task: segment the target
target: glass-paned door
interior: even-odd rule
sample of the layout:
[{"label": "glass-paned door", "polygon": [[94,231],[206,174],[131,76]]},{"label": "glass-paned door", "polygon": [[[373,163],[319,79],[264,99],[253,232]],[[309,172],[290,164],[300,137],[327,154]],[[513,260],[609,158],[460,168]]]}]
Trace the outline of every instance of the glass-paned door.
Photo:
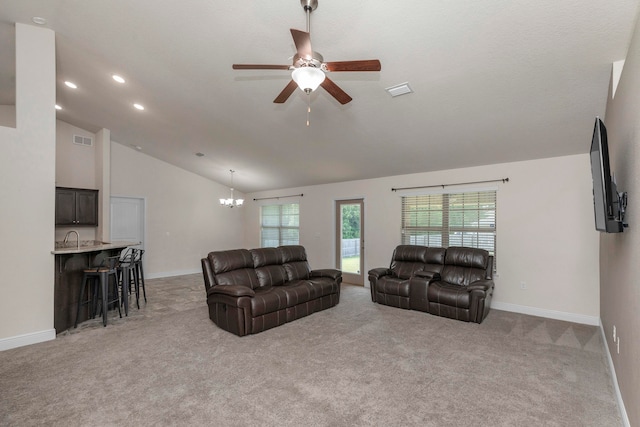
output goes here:
[{"label": "glass-paned door", "polygon": [[336,202],[336,244],[337,268],[341,270],[344,283],[354,284],[364,286],[364,276],[363,272],[364,266],[364,204],[363,199],[356,199],[352,200],[342,200]]}]

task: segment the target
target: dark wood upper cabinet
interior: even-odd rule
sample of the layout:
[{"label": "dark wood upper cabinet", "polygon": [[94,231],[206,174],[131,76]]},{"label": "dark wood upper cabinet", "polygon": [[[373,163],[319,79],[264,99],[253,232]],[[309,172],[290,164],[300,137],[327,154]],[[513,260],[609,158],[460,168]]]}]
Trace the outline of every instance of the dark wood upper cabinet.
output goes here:
[{"label": "dark wood upper cabinet", "polygon": [[81,189],[56,187],[56,212],[55,225],[60,226],[98,226],[98,190]]}]

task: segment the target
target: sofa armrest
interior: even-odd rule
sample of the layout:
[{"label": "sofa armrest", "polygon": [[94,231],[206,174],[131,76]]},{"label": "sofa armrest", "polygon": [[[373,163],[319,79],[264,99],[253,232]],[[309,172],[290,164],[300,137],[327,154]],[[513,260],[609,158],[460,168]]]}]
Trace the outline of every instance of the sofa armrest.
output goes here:
[{"label": "sofa armrest", "polygon": [[494,288],[494,284],[493,280],[483,279],[485,280],[479,280],[472,283],[467,286],[467,290],[471,292],[472,291],[476,290],[486,292]]},{"label": "sofa armrest", "polygon": [[342,271],[335,269],[320,269],[316,270],[312,270],[310,273],[310,277],[327,277],[333,279],[331,280],[336,280],[341,277],[342,277]]},{"label": "sofa armrest", "polygon": [[368,273],[370,278],[372,277],[376,279],[378,279],[383,276],[392,274],[391,270],[388,268],[375,268],[370,270],[369,271]]},{"label": "sofa armrest", "polygon": [[234,297],[238,297],[247,296],[252,297],[255,295],[255,291],[247,286],[237,285],[218,285],[216,286],[212,286],[208,291],[208,295],[219,294]]},{"label": "sofa armrest", "polygon": [[414,277],[419,278],[426,279],[427,281],[440,280],[441,278],[440,273],[436,272],[428,271],[419,271],[415,272]]}]

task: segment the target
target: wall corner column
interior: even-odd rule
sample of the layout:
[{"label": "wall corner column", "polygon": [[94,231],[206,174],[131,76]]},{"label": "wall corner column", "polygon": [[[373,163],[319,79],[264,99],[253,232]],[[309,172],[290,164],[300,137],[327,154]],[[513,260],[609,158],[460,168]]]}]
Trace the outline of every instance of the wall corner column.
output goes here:
[{"label": "wall corner column", "polygon": [[110,198],[111,194],[110,185],[111,157],[110,145],[111,143],[110,130],[103,128],[95,134],[96,146],[95,168],[96,174],[95,180],[97,189],[99,190],[99,199],[98,204],[99,216],[98,227],[96,233],[96,239],[107,242],[110,241]]}]

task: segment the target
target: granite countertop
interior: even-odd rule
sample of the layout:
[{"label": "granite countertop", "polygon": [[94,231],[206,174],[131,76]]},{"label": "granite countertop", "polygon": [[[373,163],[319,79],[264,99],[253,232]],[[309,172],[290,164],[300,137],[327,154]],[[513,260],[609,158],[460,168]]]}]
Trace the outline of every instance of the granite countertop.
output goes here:
[{"label": "granite countertop", "polygon": [[55,255],[66,254],[74,254],[90,252],[94,252],[111,249],[125,248],[131,246],[137,246],[141,242],[129,241],[104,242],[98,241],[80,241],[80,245],[79,249],[76,242],[70,242],[66,243],[60,242],[55,242],[55,249],[51,253]]}]

